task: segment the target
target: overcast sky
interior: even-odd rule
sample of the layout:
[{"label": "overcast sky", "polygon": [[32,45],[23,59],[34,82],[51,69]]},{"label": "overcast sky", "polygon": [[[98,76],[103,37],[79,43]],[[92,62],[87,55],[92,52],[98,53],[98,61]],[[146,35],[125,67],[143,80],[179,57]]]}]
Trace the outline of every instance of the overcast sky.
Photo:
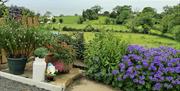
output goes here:
[{"label": "overcast sky", "polygon": [[163,7],[167,5],[169,6],[178,5],[176,4],[180,3],[180,0],[9,0],[9,1],[6,5],[10,6],[11,5],[23,6],[32,10],[39,13],[43,14],[47,11],[53,12],[51,13],[54,15],[58,15],[62,14],[67,15],[74,15],[75,13],[80,14],[81,14],[82,10],[84,10],[91,7],[95,5],[99,5],[103,7],[103,11],[108,10],[106,11],[111,11],[112,9],[113,8],[118,5],[131,5],[134,11],[135,10],[139,10],[139,11],[143,9],[144,7],[149,6],[153,7],[154,9],[155,7],[158,12],[161,12]]}]

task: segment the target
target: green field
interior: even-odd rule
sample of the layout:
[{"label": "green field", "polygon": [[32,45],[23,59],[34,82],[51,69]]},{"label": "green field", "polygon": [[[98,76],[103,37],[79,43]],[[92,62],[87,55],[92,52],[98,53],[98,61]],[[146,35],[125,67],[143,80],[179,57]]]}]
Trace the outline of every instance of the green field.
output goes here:
[{"label": "green field", "polygon": [[[126,31],[130,30],[125,26],[121,25],[105,25],[104,22],[106,18],[107,17],[104,17],[100,16],[98,20],[95,20],[87,21],[82,24],[77,24],[77,22],[79,18],[79,16],[65,16],[61,17],[56,17],[56,19],[60,19],[61,18],[63,19],[63,23],[62,24],[58,24],[57,22],[53,24],[45,24],[44,27],[47,27],[52,29],[53,27],[57,29],[59,31],[61,31],[64,26],[77,29],[83,29],[88,25],[90,24],[91,25],[95,28],[97,28],[101,30],[101,31],[109,29],[110,30],[122,31]],[[180,49],[180,43],[176,41],[171,39],[158,36],[152,35],[141,34],[131,33],[113,33],[117,36],[122,38],[121,39],[130,43],[131,44],[136,44],[141,45],[147,47],[154,47],[165,46],[169,46],[178,49]],[[86,32],[85,31],[84,36],[86,43],[93,39],[94,35],[95,34],[90,32]],[[162,35],[161,34],[161,32],[156,30],[151,30],[150,32],[154,34]],[[63,33],[72,33],[70,32],[60,32]],[[173,35],[169,35],[167,36],[171,36]]]},{"label": "green field", "polygon": [[[63,24],[77,24],[79,17],[80,16],[64,16],[60,17],[56,17],[57,21],[58,24],[59,21],[57,20],[62,19],[63,19]],[[89,24],[102,25],[106,23],[104,22],[107,17],[103,16],[99,16],[99,19],[97,20],[90,20],[89,22],[89,20],[82,23],[85,24]]]},{"label": "green field", "polygon": [[[46,28],[51,28],[49,29],[55,28],[56,28],[56,29],[61,31],[63,27],[66,27],[64,26],[71,28],[80,29],[84,29],[87,25],[91,25],[95,28],[97,28],[101,30],[111,30],[120,31],[124,32],[122,31],[126,31],[130,30],[125,26],[121,25],[105,25],[104,22],[107,17],[101,16],[100,16],[98,20],[88,20],[86,21],[82,24],[77,24],[77,22],[79,18],[79,16],[63,16],[61,17],[56,17],[56,23],[50,24],[44,24],[45,29]],[[63,23],[61,24],[58,23],[60,18],[63,19]]]},{"label": "green field", "polygon": [[63,24],[77,24],[77,22],[79,18],[79,16],[64,16],[60,17],[56,17],[58,23],[59,21],[59,19],[63,19]]},{"label": "green field", "polygon": [[[178,49],[180,49],[180,43],[174,40],[173,40],[166,38],[161,37],[152,35],[141,34],[127,33],[114,33],[114,35],[127,42],[131,44],[137,45],[141,45],[145,47],[151,48],[152,47],[167,46],[172,47]],[[95,34],[91,32],[85,32],[84,35],[85,42],[87,43],[95,37]],[[71,32],[60,32],[62,33],[69,34],[73,32]]]},{"label": "green field", "polygon": [[103,16],[99,16],[98,20],[85,21],[83,24],[87,24],[100,25],[104,25],[105,23],[105,19],[108,17]]}]

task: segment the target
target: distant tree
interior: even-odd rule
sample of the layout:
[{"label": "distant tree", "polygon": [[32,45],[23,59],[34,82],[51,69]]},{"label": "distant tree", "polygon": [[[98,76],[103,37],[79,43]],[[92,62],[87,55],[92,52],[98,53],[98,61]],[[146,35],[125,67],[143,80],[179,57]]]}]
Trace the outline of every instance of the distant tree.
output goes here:
[{"label": "distant tree", "polygon": [[58,16],[62,17],[65,15],[61,14]]},{"label": "distant tree", "polygon": [[48,21],[47,17],[46,19],[45,17],[43,20],[44,23],[47,23]]},{"label": "distant tree", "polygon": [[52,21],[54,23],[56,23],[56,18],[53,18]]},{"label": "distant tree", "polygon": [[50,11],[46,11],[46,14],[45,12],[44,16],[49,17],[50,17],[52,13]]},{"label": "distant tree", "polygon": [[111,19],[110,18],[106,18],[105,20],[105,24],[111,24]]},{"label": "distant tree", "polygon": [[171,14],[179,13],[180,7],[180,2],[179,4],[172,7],[173,6],[167,6],[163,7],[164,12],[162,12],[162,15],[165,15],[163,16]]},{"label": "distant tree", "polygon": [[116,22],[117,24],[121,24],[125,23],[125,20],[131,17],[132,13],[132,9],[131,6],[123,5],[125,6],[117,6],[113,9],[115,13],[116,12],[117,13],[116,18]]},{"label": "distant tree", "polygon": [[137,17],[133,17],[133,18],[128,19],[126,25],[130,30],[130,31],[135,33],[140,32],[142,31],[140,31],[137,29],[138,25],[137,21],[138,23]]},{"label": "distant tree", "polygon": [[143,30],[144,33],[147,34],[148,34],[150,30],[154,24],[153,19],[153,14],[152,16],[150,12],[146,12],[148,13],[142,13],[136,18],[138,18],[137,23],[137,24],[142,26]]},{"label": "distant tree", "polygon": [[63,24],[61,23],[63,23],[63,19],[61,17],[59,20],[59,23]]},{"label": "distant tree", "polygon": [[37,13],[36,16],[41,16],[41,14],[39,13]]},{"label": "distant tree", "polygon": [[24,7],[20,7],[21,11],[22,11],[22,15],[25,16],[31,16],[29,17],[35,16],[35,12],[31,11],[31,10]]},{"label": "distant tree", "polygon": [[114,11],[113,10],[110,14],[110,18],[116,18],[117,17],[117,13]]},{"label": "distant tree", "polygon": [[171,32],[172,28],[176,26],[176,25],[180,25],[180,13],[179,12],[180,8],[180,4],[176,5],[172,7],[170,7],[168,6],[164,7],[164,12],[162,12],[162,15],[163,17],[160,23],[163,28],[162,29],[162,33],[164,33]]},{"label": "distant tree", "polygon": [[98,15],[99,13],[103,8],[101,7],[102,6],[96,5],[92,7],[91,6],[91,10],[94,10]]},{"label": "distant tree", "polygon": [[110,15],[109,11],[104,11],[103,15],[106,16],[110,16]]},{"label": "distant tree", "polygon": [[82,13],[83,18],[91,20],[95,20],[98,19],[98,15],[94,10],[88,9],[85,11],[83,11],[83,15]]},{"label": "distant tree", "polygon": [[151,7],[145,7],[142,11],[142,13],[150,12],[154,14],[157,13],[155,9]]},{"label": "distant tree", "polygon": [[180,25],[175,25],[177,26],[174,26],[172,30],[172,34],[174,35],[174,39],[180,42]]},{"label": "distant tree", "polygon": [[86,22],[86,19],[82,17],[79,17],[79,19],[77,23],[80,24],[82,24],[85,20]]},{"label": "distant tree", "polygon": [[76,16],[78,16],[78,14],[73,15]]}]

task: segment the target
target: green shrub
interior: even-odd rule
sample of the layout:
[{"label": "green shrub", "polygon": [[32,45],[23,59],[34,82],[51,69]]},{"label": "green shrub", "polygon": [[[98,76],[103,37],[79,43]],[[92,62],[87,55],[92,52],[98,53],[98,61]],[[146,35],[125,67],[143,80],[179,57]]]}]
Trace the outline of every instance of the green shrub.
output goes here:
[{"label": "green shrub", "polygon": [[75,36],[75,40],[74,47],[76,50],[76,58],[79,59],[83,60],[84,58],[84,53],[85,49],[84,44],[85,46],[84,42],[85,44],[84,39],[84,33],[80,32],[82,33],[76,33]]},{"label": "green shrub", "polygon": [[95,29],[92,25],[88,25],[83,29],[85,33],[86,32],[99,32],[100,30],[96,28]]},{"label": "green shrub", "polygon": [[119,58],[120,60],[125,53],[126,55],[126,49],[128,45],[127,43],[109,33],[98,33],[94,36],[96,37],[87,45],[87,49],[85,51],[85,62],[88,67],[86,73],[89,78],[94,79],[100,81],[102,81],[107,84],[111,84],[112,80],[112,76],[111,73],[112,71],[116,66],[119,62]]},{"label": "green shrub", "polygon": [[37,48],[34,52],[34,54],[36,57],[43,58],[49,53],[47,52],[49,52],[47,48],[43,47],[39,47],[41,48]]},{"label": "green shrub", "polygon": [[59,40],[68,44],[68,45],[72,45],[76,52],[76,58],[79,59],[83,60],[85,58],[83,57],[85,48],[84,47],[84,33],[80,32],[81,33],[77,32],[77,33],[69,34],[71,35],[64,34],[60,34],[58,37]]},{"label": "green shrub", "polygon": [[174,39],[178,41],[180,41],[180,25],[178,25],[172,28],[172,32],[174,36]]},{"label": "green shrub", "polygon": [[78,29],[65,26],[64,26],[62,30],[65,31],[82,31],[82,29]]}]

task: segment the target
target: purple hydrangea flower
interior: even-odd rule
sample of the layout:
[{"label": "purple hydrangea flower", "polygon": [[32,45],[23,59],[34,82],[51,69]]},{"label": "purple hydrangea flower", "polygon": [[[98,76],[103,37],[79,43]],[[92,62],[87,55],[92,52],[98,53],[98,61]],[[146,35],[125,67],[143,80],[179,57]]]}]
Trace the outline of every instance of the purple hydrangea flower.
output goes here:
[{"label": "purple hydrangea flower", "polygon": [[160,83],[156,83],[153,88],[153,90],[158,90],[159,91],[161,89],[162,85]]},{"label": "purple hydrangea flower", "polygon": [[145,83],[145,81],[144,80],[140,80],[138,81],[139,83],[140,84],[144,85]]},{"label": "purple hydrangea flower", "polygon": [[170,82],[171,81],[173,80],[173,77],[169,76],[165,78],[167,79],[166,80]]},{"label": "purple hydrangea flower", "polygon": [[125,64],[124,63],[120,63],[119,65],[121,73],[123,70],[124,72],[125,66]]},{"label": "purple hydrangea flower", "polygon": [[117,70],[113,70],[112,73],[114,75],[116,75],[120,72]]},{"label": "purple hydrangea flower", "polygon": [[123,79],[120,77],[118,77],[117,80],[120,81]]},{"label": "purple hydrangea flower", "polygon": [[143,60],[142,63],[144,67],[148,67],[149,64],[148,63],[146,60]]},{"label": "purple hydrangea flower", "polygon": [[145,76],[143,75],[138,77],[141,79],[139,80],[144,80],[145,78]]},{"label": "purple hydrangea flower", "polygon": [[138,83],[139,82],[138,79],[133,79],[134,84],[135,83]]},{"label": "purple hydrangea flower", "polygon": [[143,67],[141,65],[137,65],[136,68],[137,69],[141,69]]}]

